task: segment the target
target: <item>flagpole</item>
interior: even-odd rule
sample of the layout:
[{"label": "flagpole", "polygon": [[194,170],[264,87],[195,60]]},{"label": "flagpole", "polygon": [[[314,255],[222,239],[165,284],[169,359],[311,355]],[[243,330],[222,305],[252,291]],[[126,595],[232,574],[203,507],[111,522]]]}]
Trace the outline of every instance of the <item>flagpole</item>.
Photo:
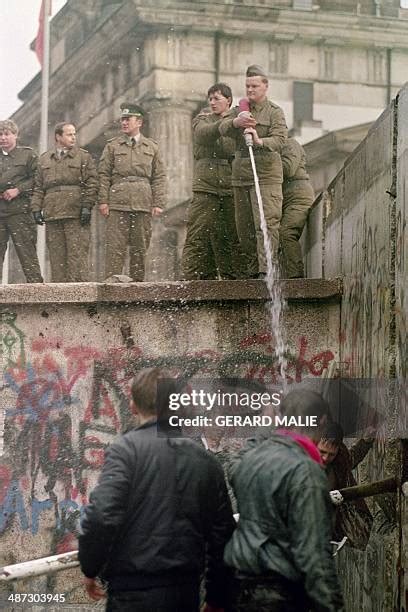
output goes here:
[{"label": "flagpole", "polygon": [[[40,138],[39,148],[41,154],[48,150],[48,113],[49,91],[49,77],[50,55],[50,29],[49,20],[51,0],[43,0],[43,59],[42,64],[41,109]],[[46,262],[46,253],[45,226],[38,226],[37,241],[37,253],[43,276],[45,280]]]}]

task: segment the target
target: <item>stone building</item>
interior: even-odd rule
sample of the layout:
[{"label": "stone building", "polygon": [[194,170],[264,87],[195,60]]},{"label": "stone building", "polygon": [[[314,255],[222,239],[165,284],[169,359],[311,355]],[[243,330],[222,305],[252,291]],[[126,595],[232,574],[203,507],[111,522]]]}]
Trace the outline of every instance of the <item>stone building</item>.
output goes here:
[{"label": "stone building", "polygon": [[[244,94],[244,72],[247,65],[255,62],[265,66],[270,76],[270,97],[284,109],[289,126],[302,142],[308,142],[332,130],[339,130],[375,120],[405,80],[408,55],[408,11],[401,8],[398,0],[319,0],[227,0],[220,2],[161,0],[70,0],[51,21],[51,63],[49,117],[49,144],[53,139],[52,128],[57,121],[68,120],[76,124],[80,142],[98,158],[107,138],[116,135],[119,104],[126,99],[138,100],[149,112],[145,132],[159,142],[168,168],[169,190],[169,211],[156,228],[150,255],[149,279],[177,278],[178,259],[182,246],[185,209],[191,194],[192,164],[191,118],[204,105],[206,89],[217,80],[229,82],[237,99]],[[23,103],[13,116],[21,128],[23,142],[36,146],[39,136],[41,78],[39,73],[19,94]],[[103,280],[103,221],[95,213],[92,264],[94,280]],[[10,279],[18,280],[17,266],[13,263]]]}]

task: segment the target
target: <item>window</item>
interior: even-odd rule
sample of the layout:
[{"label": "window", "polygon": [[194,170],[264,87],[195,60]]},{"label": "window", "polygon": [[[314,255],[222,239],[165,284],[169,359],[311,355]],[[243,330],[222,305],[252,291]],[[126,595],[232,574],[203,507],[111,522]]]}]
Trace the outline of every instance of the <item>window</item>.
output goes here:
[{"label": "window", "polygon": [[321,77],[324,79],[331,80],[335,79],[334,69],[335,63],[334,61],[335,57],[335,53],[333,48],[321,48]]},{"label": "window", "polygon": [[313,121],[313,83],[310,82],[294,81],[293,86],[293,113],[294,125],[296,126],[300,124],[304,121]]},{"label": "window", "polygon": [[381,50],[369,50],[368,53],[368,82],[375,83],[384,84],[386,80],[386,56],[385,51]]},{"label": "window", "polygon": [[269,73],[274,74],[286,74],[288,70],[288,44],[284,43],[270,43],[269,50]]}]

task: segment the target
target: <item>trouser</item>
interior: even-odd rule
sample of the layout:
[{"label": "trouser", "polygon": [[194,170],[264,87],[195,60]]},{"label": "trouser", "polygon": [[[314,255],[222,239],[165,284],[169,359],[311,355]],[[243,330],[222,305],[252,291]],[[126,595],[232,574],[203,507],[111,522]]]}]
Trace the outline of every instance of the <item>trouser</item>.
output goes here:
[{"label": "trouser", "polygon": [[245,273],[245,265],[243,255],[240,247],[235,223],[234,202],[232,196],[224,196],[203,192],[194,192],[193,198],[188,211],[187,232],[182,259],[184,278],[188,280],[209,279],[215,279],[219,276],[223,279],[233,279],[243,277]]},{"label": "trouser", "polygon": [[105,277],[107,278],[113,275],[122,273],[126,255],[127,247],[129,247],[129,275],[135,281],[143,281],[145,274],[145,260],[152,233],[151,212],[137,212],[110,210],[110,214],[107,218],[106,233],[106,244]]},{"label": "trouser", "polygon": [[181,584],[141,589],[133,591],[124,591],[108,592],[108,598],[106,608],[106,612],[198,612],[199,608],[199,588],[197,584]]},{"label": "trouser", "polygon": [[79,219],[60,219],[62,220],[46,221],[46,240],[50,261],[52,282],[88,282],[88,258],[90,239],[90,226],[81,226]]},{"label": "trouser", "polygon": [[36,251],[36,225],[32,217],[31,213],[20,213],[6,217],[0,219],[0,267],[3,263],[9,238],[11,238],[13,242],[26,279],[28,283],[41,283],[43,281]]},{"label": "trouser", "polygon": [[233,580],[231,584],[228,612],[308,612],[311,608],[311,604],[302,585],[291,581],[276,573],[268,575],[268,577],[262,576],[245,577],[239,574]]},{"label": "trouser", "polygon": [[[267,273],[267,267],[263,233],[261,227],[259,206],[254,186],[234,187],[235,211],[238,235],[243,252],[248,262],[248,273],[249,277],[255,277],[260,273]],[[277,255],[279,242],[279,227],[282,211],[282,187],[280,183],[261,185],[260,188],[268,235],[270,241],[273,259]]]},{"label": "trouser", "polygon": [[301,248],[299,242],[311,206],[314,200],[314,192],[309,180],[295,180],[290,182],[284,183],[283,190],[283,203],[281,224],[279,232],[282,264],[285,278],[300,278],[304,276],[304,269]]}]

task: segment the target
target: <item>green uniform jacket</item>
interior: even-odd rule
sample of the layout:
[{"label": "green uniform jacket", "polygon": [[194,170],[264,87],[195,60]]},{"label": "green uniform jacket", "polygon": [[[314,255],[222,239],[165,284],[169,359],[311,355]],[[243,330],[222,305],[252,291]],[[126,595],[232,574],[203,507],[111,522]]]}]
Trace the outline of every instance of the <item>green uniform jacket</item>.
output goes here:
[{"label": "green uniform jacket", "polygon": [[91,155],[84,149],[75,147],[66,152],[62,159],[57,159],[55,149],[48,151],[40,156],[37,171],[35,176],[34,191],[31,203],[33,211],[43,211],[44,218],[48,221],[73,218],[79,218],[81,206],[91,209],[94,205],[97,197],[98,183],[97,171]]},{"label": "green uniform jacket", "polygon": [[301,179],[302,180],[309,179],[309,176],[306,170],[306,155],[302,146],[293,138],[288,138],[282,149],[281,155],[283,171],[284,182],[288,181]]},{"label": "green uniform jacket", "polygon": [[157,143],[153,140],[142,135],[139,142],[133,146],[127,136],[123,135],[110,140],[105,147],[99,165],[100,188],[99,195],[99,203],[108,203],[112,210],[150,212],[153,207],[164,208],[166,203],[166,174]]},{"label": "green uniform jacket", "polygon": [[30,147],[17,146],[6,155],[0,151],[0,195],[6,190],[12,188],[19,188],[20,194],[11,201],[7,201],[0,198],[0,218],[22,213],[30,211],[30,200],[32,193],[33,184],[37,163],[37,155]]},{"label": "green uniform jacket", "polygon": [[[250,106],[251,115],[257,120],[256,130],[259,137],[263,139],[263,147],[254,147],[256,167],[259,181],[263,185],[281,183],[283,179],[282,170],[282,165],[280,156],[281,150],[287,138],[287,128],[284,114],[281,108],[269,100],[265,100],[262,104]],[[242,129],[233,128],[233,119],[239,114],[239,108],[237,107],[229,111],[220,124],[219,130],[221,135],[230,136],[235,139],[235,158],[232,168],[232,186],[245,186],[254,184],[253,174],[248,152],[248,148],[245,143]]]},{"label": "green uniform jacket", "polygon": [[203,112],[196,116],[193,122],[194,156],[194,168],[193,191],[203,192],[216,194],[222,196],[232,195],[231,180],[231,165],[235,149],[235,141],[230,137],[221,137],[219,130],[222,117],[213,113]]},{"label": "green uniform jacket", "polygon": [[331,534],[330,516],[331,507],[326,476],[322,468],[309,457],[300,445],[283,435],[273,434],[268,439],[249,440],[246,453],[241,452],[242,460],[238,460],[230,472],[232,486],[237,499],[240,516],[236,530],[225,548],[224,559],[227,565],[247,574],[265,576],[274,571],[294,582],[301,582],[311,600],[313,610],[321,612],[335,612],[342,608],[342,597],[330,544]]}]

